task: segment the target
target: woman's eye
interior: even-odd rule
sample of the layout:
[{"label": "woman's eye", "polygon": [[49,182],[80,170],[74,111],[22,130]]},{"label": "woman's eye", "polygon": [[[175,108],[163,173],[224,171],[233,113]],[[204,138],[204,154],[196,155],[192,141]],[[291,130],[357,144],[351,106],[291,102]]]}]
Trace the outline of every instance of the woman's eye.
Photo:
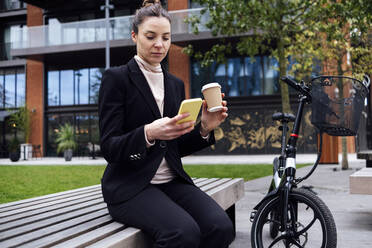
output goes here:
[{"label": "woman's eye", "polygon": [[149,40],[153,40],[155,38],[151,36],[147,36],[148,41]]},{"label": "woman's eye", "polygon": [[169,37],[163,37],[164,42],[165,41],[168,41],[169,39]]}]

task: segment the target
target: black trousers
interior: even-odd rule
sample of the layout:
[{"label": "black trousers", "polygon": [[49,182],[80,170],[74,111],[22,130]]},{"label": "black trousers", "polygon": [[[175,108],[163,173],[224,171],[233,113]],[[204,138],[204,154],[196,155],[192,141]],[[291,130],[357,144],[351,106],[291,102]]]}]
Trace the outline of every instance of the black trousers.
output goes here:
[{"label": "black trousers", "polygon": [[192,185],[185,183],[178,179],[176,179],[168,183],[156,185],[151,184],[133,198],[123,203],[112,205],[108,205],[108,210],[113,219],[126,225],[138,228],[151,237],[156,248],[199,248],[227,248],[234,238],[233,224],[225,212],[216,202],[200,189]]}]

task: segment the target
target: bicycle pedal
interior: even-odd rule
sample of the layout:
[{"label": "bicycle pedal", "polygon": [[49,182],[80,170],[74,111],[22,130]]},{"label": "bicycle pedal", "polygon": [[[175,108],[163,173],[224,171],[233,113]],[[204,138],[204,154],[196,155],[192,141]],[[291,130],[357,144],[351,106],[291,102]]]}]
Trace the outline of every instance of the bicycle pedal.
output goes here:
[{"label": "bicycle pedal", "polygon": [[252,211],[250,215],[250,222],[253,222],[256,214],[257,213],[256,209],[255,211]]}]

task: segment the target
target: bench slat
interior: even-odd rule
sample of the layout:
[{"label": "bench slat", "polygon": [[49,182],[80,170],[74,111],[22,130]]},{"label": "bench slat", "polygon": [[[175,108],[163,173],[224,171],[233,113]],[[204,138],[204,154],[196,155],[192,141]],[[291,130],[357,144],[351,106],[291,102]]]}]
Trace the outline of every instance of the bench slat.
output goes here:
[{"label": "bench slat", "polygon": [[78,210],[70,213],[61,215],[51,218],[43,220],[33,223],[10,229],[6,231],[0,233],[0,240],[1,240],[19,235],[35,230],[48,226],[70,219],[71,219],[84,215],[88,214],[92,212],[101,210],[107,208],[107,204],[102,203],[100,204],[83,209]]},{"label": "bench slat", "polygon": [[208,180],[208,178],[195,178],[197,179],[193,179],[193,181],[195,184],[198,183],[202,182],[206,180]]},{"label": "bench slat", "polygon": [[238,178],[227,182],[227,183],[211,190],[211,191],[206,192],[225,210],[234,204],[240,199],[244,196],[244,181],[242,178]]},{"label": "bench slat", "polygon": [[71,199],[69,198],[78,197],[82,197],[87,193],[99,193],[102,191],[98,188],[94,189],[89,189],[88,191],[82,192],[81,191],[75,192],[71,192],[68,194],[52,197],[46,199],[36,200],[32,202],[28,202],[23,204],[18,204],[14,206],[11,206],[5,210],[5,209],[0,213],[0,217],[3,217],[17,212],[28,211],[28,210],[38,208],[41,204],[45,204],[50,205],[54,202],[59,200],[64,201]]},{"label": "bench slat", "polygon": [[0,231],[2,231],[20,226],[34,223],[45,219],[49,219],[58,216],[70,213],[71,212],[78,210],[76,209],[81,209],[96,205],[100,203],[103,203],[102,198],[99,198],[94,200],[67,207],[55,210],[37,215],[32,216],[9,222],[0,226]]},{"label": "bench slat", "polygon": [[152,246],[149,243],[147,238],[141,230],[135,228],[129,227],[125,229],[106,238],[86,247],[87,248],[134,248],[132,247],[139,248],[144,248]]},{"label": "bench slat", "polygon": [[124,225],[116,222],[114,222],[101,227],[89,232],[59,244],[51,247],[58,248],[64,248],[69,247],[69,248],[86,246],[111,235],[124,229],[125,227]]},{"label": "bench slat", "polygon": [[230,180],[232,179],[228,178],[224,178],[219,180],[204,186],[200,187],[202,191],[206,192],[214,188],[224,184],[225,183]]},{"label": "bench slat", "polygon": [[61,242],[65,240],[70,237],[74,237],[80,234],[91,230],[113,221],[111,217],[108,213],[107,208],[99,211],[57,224],[50,226],[19,236],[0,242],[0,247],[18,246],[18,248],[23,247],[27,247],[31,248],[44,246],[52,244],[56,242]]},{"label": "bench slat", "polygon": [[[7,247],[14,246],[28,248],[49,246],[56,247],[86,247],[95,248],[100,247],[104,248],[111,247],[132,247],[141,248],[150,247],[148,240],[142,232],[135,228],[124,227],[125,225],[113,221],[107,210],[107,206],[103,201],[100,184],[88,187],[59,193],[12,203],[0,208],[4,217],[0,217],[0,229],[5,231],[0,231],[0,247]],[[211,197],[225,210],[231,206],[244,195],[244,183],[243,179],[220,178],[193,178],[194,183]]]},{"label": "bench slat", "polygon": [[214,182],[218,180],[218,178],[210,178],[206,180],[203,180],[205,181],[195,183],[199,188],[210,183]]},{"label": "bench slat", "polygon": [[19,218],[20,215],[22,218],[40,213],[41,213],[55,209],[61,208],[65,206],[69,206],[88,201],[91,199],[96,199],[102,197],[101,191],[96,191],[94,192],[89,192],[88,194],[84,195],[73,196],[73,197],[66,196],[66,198],[53,201],[26,207],[24,208],[20,208],[3,213],[4,215],[0,217],[0,224],[6,222],[10,220]]},{"label": "bench slat", "polygon": [[[89,186],[87,187],[70,190],[56,193],[38,197],[27,199],[22,200],[8,203],[0,204],[0,212],[8,211],[8,210],[19,207],[26,206],[27,203],[31,203],[31,205],[36,202],[42,201],[44,200],[49,202],[49,198],[54,198],[55,200],[57,196],[58,197],[62,198],[69,194],[74,193],[84,193],[84,191],[88,191],[100,189],[102,187],[99,185],[92,185],[94,186]],[[21,205],[24,204],[26,205]]]}]

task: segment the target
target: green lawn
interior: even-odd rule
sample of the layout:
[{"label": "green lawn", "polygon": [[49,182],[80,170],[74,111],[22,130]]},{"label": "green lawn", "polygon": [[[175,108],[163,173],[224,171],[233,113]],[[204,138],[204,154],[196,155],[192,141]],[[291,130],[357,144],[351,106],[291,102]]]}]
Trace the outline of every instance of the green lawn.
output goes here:
[{"label": "green lawn", "polygon": [[[103,173],[105,166],[87,166],[85,165],[79,166],[15,166],[0,166],[0,203],[4,203],[58,192],[98,184]],[[256,165],[185,165],[185,170],[189,173],[191,177],[218,177],[227,177],[231,178],[242,177],[246,181],[272,174],[272,165],[266,164],[258,164]],[[298,165],[299,168],[305,165]]]}]

